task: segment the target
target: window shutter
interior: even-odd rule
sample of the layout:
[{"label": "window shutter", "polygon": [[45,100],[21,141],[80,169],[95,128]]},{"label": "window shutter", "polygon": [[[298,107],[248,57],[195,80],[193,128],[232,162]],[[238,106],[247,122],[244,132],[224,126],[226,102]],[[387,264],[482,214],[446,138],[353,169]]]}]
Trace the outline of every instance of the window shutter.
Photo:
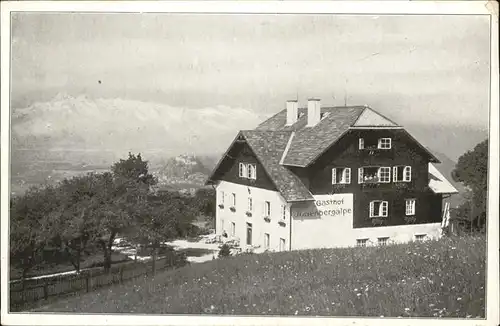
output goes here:
[{"label": "window shutter", "polygon": [[359,138],[359,149],[364,149],[364,140],[363,138]]},{"label": "window shutter", "polygon": [[369,209],[369,216],[372,217],[374,216],[374,202],[372,202],[374,201],[370,202]]},{"label": "window shutter", "polygon": [[380,216],[386,217],[388,214],[388,203],[387,201],[383,201],[380,206]]},{"label": "window shutter", "polygon": [[337,183],[336,176],[336,168],[332,168],[332,184],[336,184]]},{"label": "window shutter", "polygon": [[256,180],[256,171],[257,173],[256,165],[254,165],[253,170],[253,179]]},{"label": "window shutter", "polygon": [[405,180],[403,181],[411,181],[411,166],[406,166],[404,172],[405,172],[404,174],[404,178]]},{"label": "window shutter", "polygon": [[399,181],[397,179],[397,166],[394,166],[393,169],[393,182]]},{"label": "window shutter", "polygon": [[363,168],[358,168],[358,183],[361,184],[363,183]]},{"label": "window shutter", "polygon": [[243,168],[244,164],[243,163],[239,163],[239,177],[243,177]]},{"label": "window shutter", "polygon": [[351,182],[351,168],[347,168],[343,171],[345,171],[345,179],[347,184],[350,184]]}]

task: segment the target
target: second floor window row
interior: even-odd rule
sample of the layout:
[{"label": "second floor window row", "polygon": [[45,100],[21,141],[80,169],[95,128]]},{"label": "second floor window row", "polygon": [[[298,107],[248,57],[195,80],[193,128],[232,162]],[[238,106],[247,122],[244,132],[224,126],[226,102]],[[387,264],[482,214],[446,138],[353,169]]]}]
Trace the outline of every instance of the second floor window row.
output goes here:
[{"label": "second floor window row", "polygon": [[[391,183],[391,173],[392,175],[392,182],[410,182],[412,178],[411,166],[396,166],[392,167],[362,167],[358,169],[358,184],[369,183]],[[332,184],[351,184],[351,169],[344,167],[335,167],[337,168],[332,168],[331,179]]]}]

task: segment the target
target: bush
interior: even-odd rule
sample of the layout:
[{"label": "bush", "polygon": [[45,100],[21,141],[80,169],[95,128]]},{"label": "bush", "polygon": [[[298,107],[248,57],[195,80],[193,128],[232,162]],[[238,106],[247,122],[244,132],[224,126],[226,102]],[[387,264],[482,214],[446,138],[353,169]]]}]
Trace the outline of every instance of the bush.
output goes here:
[{"label": "bush", "polygon": [[230,249],[231,249],[229,245],[227,244],[223,244],[218,254],[219,259],[220,258],[223,258],[231,256]]}]

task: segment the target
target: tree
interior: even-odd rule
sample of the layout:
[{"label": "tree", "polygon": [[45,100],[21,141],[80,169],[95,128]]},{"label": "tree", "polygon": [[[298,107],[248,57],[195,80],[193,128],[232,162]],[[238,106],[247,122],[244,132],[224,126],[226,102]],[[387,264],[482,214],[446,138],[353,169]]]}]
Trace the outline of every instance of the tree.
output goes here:
[{"label": "tree", "polygon": [[209,221],[213,225],[215,221],[216,209],[216,194],[214,188],[201,188],[196,191],[195,196],[195,204],[200,213],[208,217]]},{"label": "tree", "polygon": [[52,186],[46,186],[44,187],[31,187],[23,196],[11,198],[10,217],[10,249],[11,265],[20,267],[22,271],[22,280],[26,278],[28,272],[41,261],[43,250],[55,235],[57,231],[56,225],[50,217],[52,213],[59,205],[59,200],[56,189]]},{"label": "tree", "polygon": [[97,226],[96,217],[100,208],[102,198],[99,198],[102,184],[101,180],[104,176],[101,174],[90,173],[83,176],[79,176],[63,180],[59,185],[58,190],[60,194],[60,206],[53,212],[52,217],[56,222],[57,227],[59,231],[56,235],[54,242],[67,256],[69,260],[78,273],[80,270],[80,264],[83,254],[94,240],[97,232]]},{"label": "tree", "polygon": [[142,201],[137,203],[134,218],[136,222],[134,231],[128,234],[136,241],[147,247],[151,248],[151,253],[153,264],[153,273],[155,273],[156,261],[158,254],[158,250],[161,246],[163,242],[169,241],[181,235],[194,218],[196,210],[193,206],[189,205],[188,199],[177,192],[163,192],[155,194],[151,193]]},{"label": "tree", "polygon": [[112,173],[104,173],[100,186],[101,192],[99,197],[98,228],[101,232],[98,238],[98,241],[103,251],[104,259],[104,266],[105,270],[109,271],[111,264],[112,245],[118,233],[123,232],[128,232],[135,229],[138,221],[143,214],[146,198],[150,192],[150,187],[157,183],[156,179],[149,171],[148,162],[143,160],[140,154],[136,155],[129,153],[129,157],[125,160],[121,159],[112,165],[111,169]]},{"label": "tree", "polygon": [[458,182],[462,182],[467,188],[470,193],[471,198],[461,205],[457,211],[464,213],[470,213],[473,219],[483,215],[485,216],[487,200],[488,160],[488,140],[486,139],[475,146],[473,150],[469,150],[460,157],[452,173],[453,179]]}]

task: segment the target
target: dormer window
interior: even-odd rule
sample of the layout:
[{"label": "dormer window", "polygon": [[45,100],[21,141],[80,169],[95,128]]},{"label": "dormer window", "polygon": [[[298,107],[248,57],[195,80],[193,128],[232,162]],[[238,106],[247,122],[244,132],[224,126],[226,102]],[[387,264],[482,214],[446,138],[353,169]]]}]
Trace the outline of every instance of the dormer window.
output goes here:
[{"label": "dormer window", "polygon": [[239,177],[244,178],[256,180],[256,164],[243,163],[239,163]]},{"label": "dormer window", "polygon": [[332,171],[332,184],[350,184],[351,182],[351,169],[349,168],[333,168]]},{"label": "dormer window", "polygon": [[320,120],[322,120],[329,116],[330,112],[324,112],[320,114]]}]

